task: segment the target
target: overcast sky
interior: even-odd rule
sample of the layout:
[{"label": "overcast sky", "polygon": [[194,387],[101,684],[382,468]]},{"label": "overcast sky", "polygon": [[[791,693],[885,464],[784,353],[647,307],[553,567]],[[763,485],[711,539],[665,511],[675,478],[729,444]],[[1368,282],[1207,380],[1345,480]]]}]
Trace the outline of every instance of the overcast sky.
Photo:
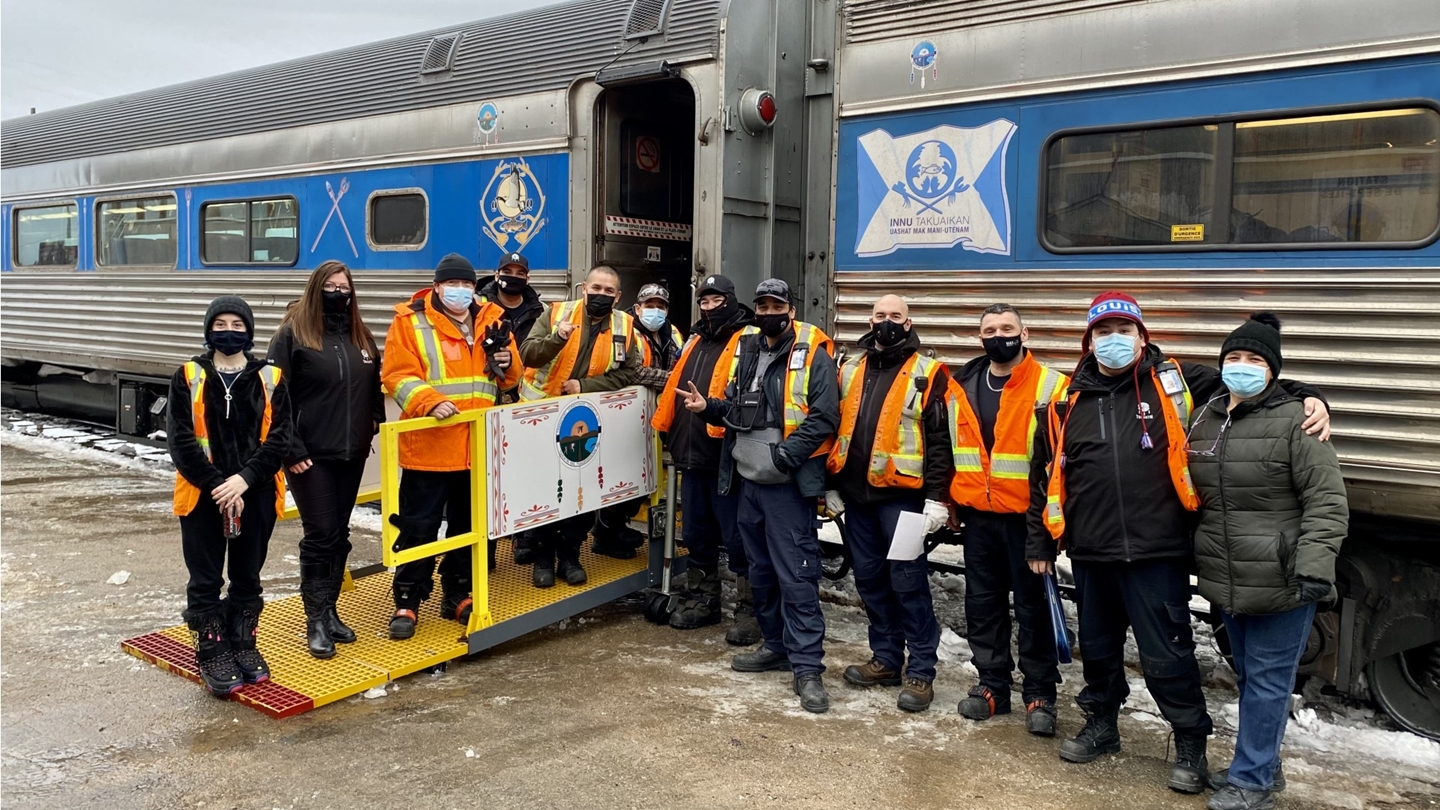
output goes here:
[{"label": "overcast sky", "polygon": [[551,4],[558,0],[124,0],[0,0],[0,119],[24,115],[33,107],[44,111],[382,39]]}]

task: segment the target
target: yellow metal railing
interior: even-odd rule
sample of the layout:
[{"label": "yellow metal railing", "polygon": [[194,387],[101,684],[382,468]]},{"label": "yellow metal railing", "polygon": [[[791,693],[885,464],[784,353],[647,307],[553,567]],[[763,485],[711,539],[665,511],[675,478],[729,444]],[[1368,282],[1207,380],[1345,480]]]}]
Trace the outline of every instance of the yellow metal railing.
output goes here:
[{"label": "yellow metal railing", "polygon": [[[384,422],[380,427],[380,443],[382,562],[389,568],[468,546],[472,547],[472,610],[467,627],[469,634],[493,625],[489,602],[488,561],[487,487],[484,480],[486,441],[483,421],[487,410],[461,411],[443,421],[433,417],[421,417]],[[398,440],[402,433],[469,424],[471,531],[402,550],[394,549],[400,530],[390,522],[391,516],[398,514],[399,468]]]}]

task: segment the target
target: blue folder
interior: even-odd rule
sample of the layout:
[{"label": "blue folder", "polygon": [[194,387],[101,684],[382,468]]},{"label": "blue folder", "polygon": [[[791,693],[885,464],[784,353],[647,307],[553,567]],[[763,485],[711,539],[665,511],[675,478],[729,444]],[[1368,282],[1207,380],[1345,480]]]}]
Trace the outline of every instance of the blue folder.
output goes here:
[{"label": "blue folder", "polygon": [[1065,615],[1058,590],[1055,576],[1051,574],[1043,577],[1044,581],[1058,660],[1061,663],[1070,663],[1072,659],[1072,652],[1068,635]]}]

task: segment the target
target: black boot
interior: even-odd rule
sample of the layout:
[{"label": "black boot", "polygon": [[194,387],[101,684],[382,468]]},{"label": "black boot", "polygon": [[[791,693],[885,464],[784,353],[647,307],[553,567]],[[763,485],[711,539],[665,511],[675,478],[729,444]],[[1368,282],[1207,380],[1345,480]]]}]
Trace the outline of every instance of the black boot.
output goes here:
[{"label": "black boot", "polygon": [[335,643],[352,643],[356,641],[356,635],[352,629],[347,626],[341,621],[337,611],[337,604],[343,586],[346,569],[346,558],[340,557],[333,561],[328,581],[327,600],[325,615],[325,625],[331,639]]},{"label": "black boot", "polygon": [[511,536],[512,544],[513,558],[516,565],[531,565],[534,561],[535,557],[532,537],[530,532],[521,532]]},{"label": "black boot", "polygon": [[1251,791],[1227,784],[1211,797],[1207,805],[1208,810],[1271,810],[1276,804],[1275,792],[1269,791]]},{"label": "black boot", "polygon": [[579,586],[585,584],[588,580],[588,576],[578,559],[578,552],[562,556],[558,561],[556,569],[556,574],[570,586]]},{"label": "black boot", "polygon": [[1175,732],[1176,758],[1167,784],[1174,791],[1189,794],[1196,794],[1202,792],[1208,784],[1207,736],[1200,734]]},{"label": "black boot", "polygon": [[236,664],[246,684],[254,684],[263,683],[271,679],[268,664],[257,649],[258,624],[264,601],[257,601],[239,606],[231,605],[231,645]]},{"label": "black boot", "polygon": [[978,685],[970,689],[966,698],[958,703],[957,710],[962,716],[974,720],[982,721],[996,715],[1010,714],[1011,710],[1010,693],[1008,689],[1003,692],[997,692],[984,685]]},{"label": "black boot", "polygon": [[1110,712],[1100,713],[1087,713],[1087,723],[1075,738],[1062,742],[1059,751],[1060,757],[1068,761],[1082,764],[1092,762],[1101,755],[1117,753],[1121,750],[1121,740],[1118,729],[1118,710]]},{"label": "black boot", "polygon": [[531,556],[533,561],[532,584],[537,588],[549,588],[555,585],[555,556],[552,547],[543,542],[537,542],[532,537]]},{"label": "black boot", "polygon": [[[1208,781],[1211,789],[1218,791],[1223,790],[1228,784],[1229,767],[1214,771],[1210,772]],[[1282,764],[1277,766],[1274,772],[1271,790],[1276,793],[1283,792],[1286,788],[1287,784]]]},{"label": "black boot", "polygon": [[623,541],[620,528],[608,526],[604,519],[604,510],[600,510],[596,516],[591,532],[593,553],[618,559],[632,559],[636,557],[636,546]]},{"label": "black boot", "polygon": [[808,673],[796,677],[794,683],[794,691],[799,697],[802,708],[811,713],[826,713],[830,706],[828,694],[824,687],[821,673]]},{"label": "black boot", "polygon": [[784,670],[790,670],[791,666],[788,655],[774,652],[763,646],[756,651],[737,654],[732,659],[732,670],[742,672],[760,672]]},{"label": "black boot", "polygon": [[418,607],[423,598],[410,584],[394,584],[395,611],[388,625],[388,635],[393,640],[404,640],[414,636],[418,620]]},{"label": "black boot", "polygon": [[717,566],[706,567],[694,566],[687,571],[688,593],[670,618],[670,626],[677,629],[690,630],[719,623],[722,617],[721,610],[721,583]]},{"label": "black boot", "polygon": [[187,611],[185,617],[197,647],[196,658],[203,685],[215,697],[225,697],[244,687],[243,676],[236,664],[227,636],[227,623],[223,611],[210,614],[194,615]]},{"label": "black boot", "polygon": [[754,616],[752,591],[747,577],[741,576],[736,579],[736,600],[734,610],[734,623],[727,632],[725,640],[729,644],[739,646],[752,646],[759,643],[762,639],[758,621]]},{"label": "black boot", "polygon": [[305,614],[307,646],[310,656],[321,660],[332,658],[336,652],[332,636],[329,630],[327,613],[330,605],[330,566],[325,563],[308,563],[301,566],[301,576],[300,593]]},{"label": "black boot", "polygon": [[468,625],[468,621],[473,609],[473,602],[471,594],[471,584],[469,578],[459,580],[447,581],[442,575],[442,599],[440,603],[439,611],[442,618],[458,622],[463,625]]},{"label": "black boot", "polygon": [[1054,700],[1047,698],[1037,698],[1027,702],[1026,708],[1027,720],[1027,731],[1032,734],[1045,737],[1053,737],[1057,730],[1057,714]]}]

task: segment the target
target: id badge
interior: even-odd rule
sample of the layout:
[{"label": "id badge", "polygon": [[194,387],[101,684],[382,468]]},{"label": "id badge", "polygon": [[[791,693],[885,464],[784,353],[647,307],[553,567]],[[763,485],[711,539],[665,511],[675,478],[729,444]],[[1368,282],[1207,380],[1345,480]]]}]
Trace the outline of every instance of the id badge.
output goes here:
[{"label": "id badge", "polygon": [[625,344],[618,340],[613,343],[614,351],[613,362],[618,365],[625,363],[626,355]]},{"label": "id badge", "polygon": [[1178,370],[1173,369],[1167,369],[1159,373],[1159,377],[1163,391],[1168,395],[1175,395],[1181,393],[1184,389],[1184,384],[1182,379]]},{"label": "id badge", "polygon": [[794,371],[804,370],[805,365],[805,361],[807,350],[803,348],[799,348],[792,351],[790,358],[789,370]]}]

